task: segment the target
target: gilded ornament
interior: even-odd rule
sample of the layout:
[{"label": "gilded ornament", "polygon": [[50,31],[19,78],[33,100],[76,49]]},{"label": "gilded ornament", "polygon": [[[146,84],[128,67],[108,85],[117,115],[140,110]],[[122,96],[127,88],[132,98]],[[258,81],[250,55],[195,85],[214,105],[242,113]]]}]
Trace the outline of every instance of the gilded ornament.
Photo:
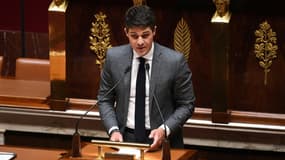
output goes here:
[{"label": "gilded ornament", "polygon": [[50,5],[48,10],[51,11],[61,12],[65,12],[67,8],[68,4],[68,1],[64,0],[53,0]]},{"label": "gilded ornament", "polygon": [[134,6],[141,5],[146,5],[146,0],[133,0],[133,2]]},{"label": "gilded ornament", "polygon": [[211,22],[214,23],[228,23],[230,22],[231,14],[230,9],[229,11],[230,0],[213,0],[214,4],[215,4],[216,10],[214,14],[211,19]]},{"label": "gilded ornament", "polygon": [[64,3],[65,0],[53,0],[56,6],[59,6]]},{"label": "gilded ornament", "polygon": [[191,36],[190,31],[188,25],[184,19],[185,18],[181,18],[176,27],[174,35],[174,48],[179,52],[183,53],[186,60],[188,60],[190,52],[191,46]]},{"label": "gilded ornament", "polygon": [[260,24],[260,28],[257,30],[255,32],[256,39],[254,47],[254,52],[256,55],[256,57],[259,61],[259,66],[263,68],[264,70],[264,85],[267,85],[267,78],[269,71],[270,73],[270,68],[272,64],[273,59],[277,58],[277,52],[278,46],[276,45],[277,41],[276,33],[272,31],[270,24],[269,25],[267,21],[264,21],[264,22]]},{"label": "gilded ornament", "polygon": [[90,42],[90,49],[95,52],[96,56],[97,56],[96,63],[97,64],[98,64],[100,69],[102,69],[106,57],[106,53],[107,49],[112,47],[110,43],[110,31],[109,26],[106,22],[105,20],[107,17],[106,15],[101,12],[98,12],[100,13],[94,15],[95,19],[95,22],[92,22],[91,32],[91,36],[89,36]]}]

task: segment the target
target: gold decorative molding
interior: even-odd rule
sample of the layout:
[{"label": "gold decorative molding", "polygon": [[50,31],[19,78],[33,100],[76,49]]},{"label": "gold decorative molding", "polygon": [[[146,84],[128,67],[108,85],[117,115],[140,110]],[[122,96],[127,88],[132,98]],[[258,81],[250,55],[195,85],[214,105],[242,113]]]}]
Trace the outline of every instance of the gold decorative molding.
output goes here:
[{"label": "gold decorative molding", "polygon": [[95,22],[92,22],[92,26],[90,30],[91,30],[91,35],[89,36],[90,42],[90,49],[95,52],[95,53],[97,57],[96,64],[98,64],[100,69],[102,69],[103,65],[105,60],[106,54],[107,49],[112,47],[110,43],[110,32],[109,25],[107,24],[105,20],[107,17],[106,15],[101,12],[98,12],[100,13],[94,15],[95,19]]},{"label": "gold decorative molding", "polygon": [[[51,88],[51,102],[50,104],[51,108],[59,108],[54,104],[57,98],[58,92],[58,91],[62,93],[59,94],[63,94],[64,83],[66,80],[66,26],[66,11],[69,4],[67,0],[52,0],[50,4],[48,9],[49,23],[48,22],[49,50],[50,72],[50,78],[51,82],[54,87]],[[62,83],[59,86],[58,83]],[[59,104],[60,108],[61,108],[61,104]]]},{"label": "gold decorative molding", "polygon": [[68,5],[68,1],[64,0],[53,0],[50,5],[48,9],[49,11],[64,12],[66,11]]},{"label": "gold decorative molding", "polygon": [[188,25],[184,19],[185,18],[181,18],[176,27],[174,35],[174,48],[179,52],[183,53],[186,59],[187,60],[188,60],[190,52],[191,46],[191,36],[190,31]]},{"label": "gold decorative molding", "polygon": [[264,85],[267,85],[267,78],[269,71],[270,73],[270,68],[272,64],[273,59],[277,58],[277,52],[278,46],[276,45],[277,41],[276,33],[272,31],[270,24],[269,25],[267,21],[265,21],[259,25],[260,27],[259,29],[255,31],[256,41],[255,40],[254,50],[255,48],[254,52],[256,55],[256,57],[259,61],[259,66],[263,68],[264,70]]},{"label": "gold decorative molding", "polygon": [[133,0],[133,2],[134,6],[141,5],[146,5],[146,0]]}]

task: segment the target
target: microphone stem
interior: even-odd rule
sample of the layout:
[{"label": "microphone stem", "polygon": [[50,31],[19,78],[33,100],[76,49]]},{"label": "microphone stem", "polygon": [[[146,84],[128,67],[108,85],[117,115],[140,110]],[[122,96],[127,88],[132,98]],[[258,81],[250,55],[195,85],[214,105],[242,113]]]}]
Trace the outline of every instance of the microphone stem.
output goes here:
[{"label": "microphone stem", "polygon": [[92,110],[96,107],[99,101],[102,100],[114,90],[122,80],[126,74],[127,73],[129,72],[130,68],[130,66],[126,66],[128,67],[124,70],[124,73],[122,77],[113,85],[113,87],[108,90],[102,97],[102,98],[97,100],[97,102],[90,107],[89,108],[84,114],[80,116],[80,117],[77,121],[75,125],[75,133],[73,135],[72,143],[72,147],[71,156],[74,157],[81,157],[81,148],[80,133],[78,132],[79,128],[79,124],[82,119]]},{"label": "microphone stem", "polygon": [[[170,148],[170,144],[168,140],[167,129],[163,115],[159,106],[160,106],[156,97],[154,91],[150,91],[154,94],[153,95],[155,103],[155,104],[157,107],[157,109],[160,115],[161,119],[163,123],[164,128],[164,132],[165,136],[162,144],[162,160],[171,160]],[[145,66],[147,73],[147,75],[149,82],[150,85],[150,80],[149,71],[150,67],[148,63]]]},{"label": "microphone stem", "polygon": [[[158,109],[158,111],[163,122],[165,136],[166,140],[168,138],[167,134],[167,130],[164,118],[160,109]],[[154,98],[157,108],[158,107],[159,107],[158,101],[155,95]],[[154,94],[154,93],[153,92],[153,94]]]},{"label": "microphone stem", "polygon": [[95,102],[95,104],[94,104],[90,107],[89,108],[84,114],[80,116],[80,117],[77,121],[75,127],[76,128],[75,132],[78,132],[79,124],[80,122],[83,118],[84,117],[92,110],[95,108],[93,107],[97,107],[96,106],[98,102],[99,101]]}]

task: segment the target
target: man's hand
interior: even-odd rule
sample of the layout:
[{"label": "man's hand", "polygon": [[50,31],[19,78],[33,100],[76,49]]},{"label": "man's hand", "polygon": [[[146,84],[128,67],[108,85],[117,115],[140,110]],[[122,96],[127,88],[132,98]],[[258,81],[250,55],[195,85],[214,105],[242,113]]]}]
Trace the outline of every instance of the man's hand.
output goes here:
[{"label": "man's hand", "polygon": [[123,142],[123,138],[121,133],[119,131],[115,131],[111,134],[110,141],[120,142]]},{"label": "man's hand", "polygon": [[153,142],[148,150],[149,151],[154,151],[159,149],[160,148],[163,141],[165,137],[165,132],[163,128],[158,128],[153,130],[152,130],[149,136],[149,138],[153,139]]}]

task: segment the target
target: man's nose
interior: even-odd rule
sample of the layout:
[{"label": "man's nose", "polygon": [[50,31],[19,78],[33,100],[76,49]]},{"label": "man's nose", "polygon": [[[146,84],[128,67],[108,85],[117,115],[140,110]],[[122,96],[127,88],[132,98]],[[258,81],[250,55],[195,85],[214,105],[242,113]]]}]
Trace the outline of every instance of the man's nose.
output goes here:
[{"label": "man's nose", "polygon": [[137,41],[138,44],[141,45],[144,43],[144,39],[141,37],[139,37]]}]

